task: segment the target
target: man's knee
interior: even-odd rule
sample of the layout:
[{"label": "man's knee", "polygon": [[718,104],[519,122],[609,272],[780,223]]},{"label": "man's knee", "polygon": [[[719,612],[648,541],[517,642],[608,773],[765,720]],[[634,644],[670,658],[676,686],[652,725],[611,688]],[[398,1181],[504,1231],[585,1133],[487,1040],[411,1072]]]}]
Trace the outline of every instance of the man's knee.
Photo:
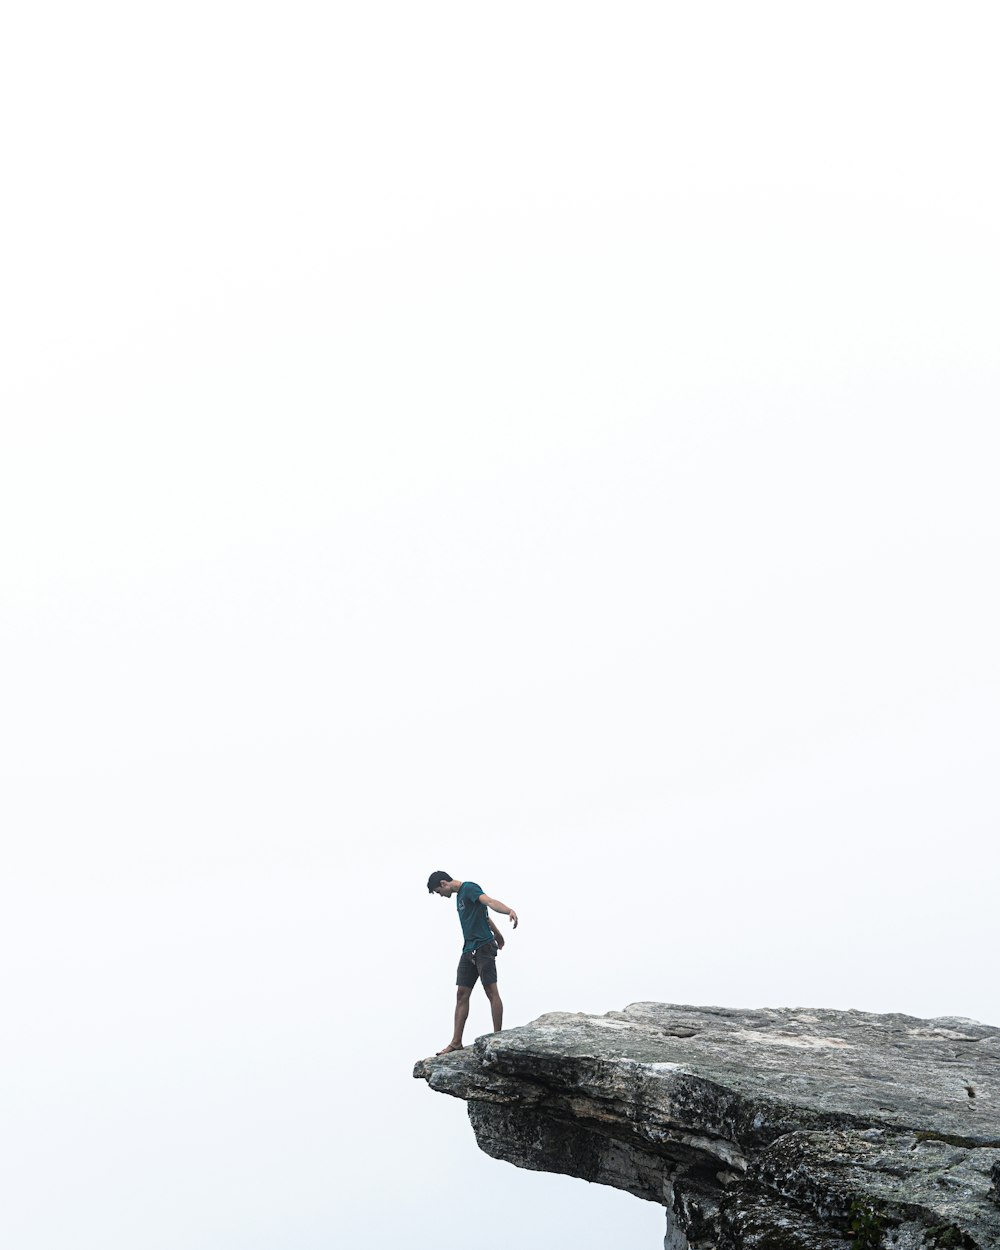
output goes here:
[{"label": "man's knee", "polygon": [[472,987],[464,986],[457,986],[457,998],[458,1002],[466,1001],[471,997]]},{"label": "man's knee", "polygon": [[491,1001],[499,999],[499,991],[497,982],[483,985],[484,990]]}]

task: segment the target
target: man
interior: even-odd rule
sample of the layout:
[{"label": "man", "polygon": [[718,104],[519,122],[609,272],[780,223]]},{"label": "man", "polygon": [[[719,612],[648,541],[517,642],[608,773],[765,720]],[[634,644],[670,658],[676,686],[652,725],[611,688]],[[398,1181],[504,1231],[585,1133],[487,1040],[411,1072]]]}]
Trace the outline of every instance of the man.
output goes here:
[{"label": "man", "polygon": [[431,874],[428,880],[428,891],[444,898],[456,895],[457,909],[465,940],[457,972],[457,998],[452,1041],[437,1054],[446,1054],[463,1048],[463,1032],[469,1012],[471,993],[477,979],[481,979],[484,990],[490,1002],[494,1031],[499,1032],[502,1028],[503,1006],[497,986],[496,955],[505,944],[505,939],[488,914],[488,909],[509,916],[515,930],[519,919],[513,909],[484,893],[478,883],[458,881],[442,870]]}]

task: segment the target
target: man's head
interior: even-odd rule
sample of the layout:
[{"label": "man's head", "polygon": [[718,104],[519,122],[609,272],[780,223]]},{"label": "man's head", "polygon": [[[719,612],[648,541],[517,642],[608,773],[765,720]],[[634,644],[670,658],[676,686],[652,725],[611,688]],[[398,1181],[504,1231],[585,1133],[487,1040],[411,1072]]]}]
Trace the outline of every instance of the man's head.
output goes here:
[{"label": "man's head", "polygon": [[452,879],[450,874],[442,871],[438,871],[431,874],[427,884],[428,892],[437,894],[446,899],[459,888],[460,883]]}]

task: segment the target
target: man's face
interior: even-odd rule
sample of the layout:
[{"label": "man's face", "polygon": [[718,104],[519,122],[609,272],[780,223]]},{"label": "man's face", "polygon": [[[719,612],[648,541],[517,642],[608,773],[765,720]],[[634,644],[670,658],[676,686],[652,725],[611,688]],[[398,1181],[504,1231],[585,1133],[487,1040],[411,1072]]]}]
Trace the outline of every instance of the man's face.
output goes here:
[{"label": "man's face", "polygon": [[441,882],[436,888],[435,892],[444,898],[448,898],[451,894],[450,883]]}]

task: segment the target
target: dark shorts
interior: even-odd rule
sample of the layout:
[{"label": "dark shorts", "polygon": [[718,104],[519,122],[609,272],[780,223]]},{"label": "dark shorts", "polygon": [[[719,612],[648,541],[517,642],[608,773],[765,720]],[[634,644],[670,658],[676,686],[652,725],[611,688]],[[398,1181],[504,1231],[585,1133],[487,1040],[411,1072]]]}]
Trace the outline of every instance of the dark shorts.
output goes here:
[{"label": "dark shorts", "polygon": [[481,978],[484,986],[497,983],[496,958],[498,947],[494,940],[480,945],[474,952],[463,953],[458,964],[456,986],[471,988],[475,986],[477,979]]}]

